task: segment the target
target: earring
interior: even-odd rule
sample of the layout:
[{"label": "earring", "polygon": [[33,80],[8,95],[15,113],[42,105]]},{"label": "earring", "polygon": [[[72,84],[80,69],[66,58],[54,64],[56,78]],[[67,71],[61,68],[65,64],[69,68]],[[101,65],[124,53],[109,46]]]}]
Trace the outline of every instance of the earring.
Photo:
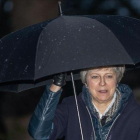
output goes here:
[{"label": "earring", "polygon": [[86,82],[85,85],[87,89],[88,87],[87,83]]}]

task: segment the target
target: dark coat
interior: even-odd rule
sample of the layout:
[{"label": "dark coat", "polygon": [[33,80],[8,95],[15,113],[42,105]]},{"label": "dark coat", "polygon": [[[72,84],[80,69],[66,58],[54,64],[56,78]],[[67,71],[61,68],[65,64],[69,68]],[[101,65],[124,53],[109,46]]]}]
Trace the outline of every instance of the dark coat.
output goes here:
[{"label": "dark coat", "polygon": [[[42,139],[47,140],[49,135],[51,135],[50,136],[49,140],[55,140],[64,136],[65,136],[65,140],[81,140],[80,128],[79,125],[77,113],[75,103],[74,97],[69,97],[65,99],[64,99],[62,103],[57,107],[53,121],[53,126],[52,131],[51,133],[49,128],[47,127],[51,128],[50,119],[53,115],[51,117],[47,115],[44,117],[46,118],[42,117],[38,118],[38,114],[42,113],[39,109],[42,105],[36,109],[35,113],[32,118],[29,125],[29,132],[36,140],[40,140]],[[111,128],[107,137],[107,140],[140,140],[140,107],[136,101],[133,94],[132,93],[130,97],[124,106],[121,112],[117,116],[115,120],[113,122]],[[81,121],[83,129],[84,140],[95,140],[94,131],[92,125],[90,116],[85,104],[82,98],[82,93],[78,96],[79,112],[80,110]],[[48,112],[53,114],[54,110],[51,110]],[[129,90],[126,88],[124,88],[125,92]],[[59,96],[61,94],[60,93],[55,95],[55,96]],[[54,102],[53,101],[52,97],[50,102]],[[53,105],[57,104],[55,102]],[[54,105],[53,109],[56,107]],[[47,111],[46,114],[48,114]]]}]

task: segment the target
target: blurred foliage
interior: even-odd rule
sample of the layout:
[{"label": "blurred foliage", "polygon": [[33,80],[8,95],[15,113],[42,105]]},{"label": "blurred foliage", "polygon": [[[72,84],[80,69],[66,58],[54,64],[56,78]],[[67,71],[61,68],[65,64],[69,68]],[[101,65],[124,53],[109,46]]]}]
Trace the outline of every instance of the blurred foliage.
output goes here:
[{"label": "blurred foliage", "polygon": [[[138,0],[62,0],[62,6],[63,14],[66,15],[86,15],[105,14],[118,15],[135,17],[138,18],[140,18],[140,1]],[[14,10],[18,5],[16,4],[21,4],[17,1],[19,0],[0,0],[0,38],[5,35],[9,33],[12,29],[11,23],[12,19],[11,15],[12,15]],[[29,5],[35,6],[36,0],[30,0],[30,2],[27,1],[29,0],[25,0],[23,4],[27,3]],[[38,2],[44,4],[44,1],[47,3],[53,2],[57,2],[55,4],[55,6],[58,1],[58,0],[42,0]],[[26,5],[22,5],[24,6],[24,11],[21,12],[25,13],[25,16],[27,16],[28,12],[23,12],[27,10],[28,10]],[[46,7],[46,15],[49,11],[52,15],[51,10],[47,11],[47,9]],[[32,15],[32,17],[30,17],[30,20],[34,20]],[[44,20],[48,20],[46,19],[44,18]],[[40,22],[42,21],[37,21]]]}]

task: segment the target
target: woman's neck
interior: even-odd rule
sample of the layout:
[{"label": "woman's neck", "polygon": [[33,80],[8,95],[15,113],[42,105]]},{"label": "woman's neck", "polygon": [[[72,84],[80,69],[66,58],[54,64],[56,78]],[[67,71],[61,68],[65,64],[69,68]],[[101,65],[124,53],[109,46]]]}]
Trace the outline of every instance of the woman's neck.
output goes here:
[{"label": "woman's neck", "polygon": [[108,102],[99,103],[95,101],[93,101],[93,103],[100,112],[102,114],[104,114],[105,110],[107,109],[110,104],[112,100]]}]

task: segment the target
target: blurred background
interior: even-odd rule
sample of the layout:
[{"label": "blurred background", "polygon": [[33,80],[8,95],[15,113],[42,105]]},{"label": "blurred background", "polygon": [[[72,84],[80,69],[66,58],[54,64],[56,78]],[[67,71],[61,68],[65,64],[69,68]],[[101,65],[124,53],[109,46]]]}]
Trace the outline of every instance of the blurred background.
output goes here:
[{"label": "blurred background", "polygon": [[[28,124],[31,116],[42,94],[45,89],[45,86],[42,87],[26,91],[19,93],[14,93],[0,92],[0,140],[32,140],[27,131]],[[33,24],[35,24],[43,21],[52,19],[59,16],[58,0],[0,0],[0,38],[12,32]],[[62,10],[64,15],[91,15],[102,14],[117,15],[128,16],[140,19],[140,0],[62,0]],[[127,71],[124,77],[121,82],[129,85],[134,91],[137,100],[140,104],[140,68],[135,70]],[[67,82],[66,86],[64,88],[60,102],[64,97],[73,95],[72,86],[71,82]],[[81,92],[82,83],[77,79],[76,84],[77,93]]]}]

